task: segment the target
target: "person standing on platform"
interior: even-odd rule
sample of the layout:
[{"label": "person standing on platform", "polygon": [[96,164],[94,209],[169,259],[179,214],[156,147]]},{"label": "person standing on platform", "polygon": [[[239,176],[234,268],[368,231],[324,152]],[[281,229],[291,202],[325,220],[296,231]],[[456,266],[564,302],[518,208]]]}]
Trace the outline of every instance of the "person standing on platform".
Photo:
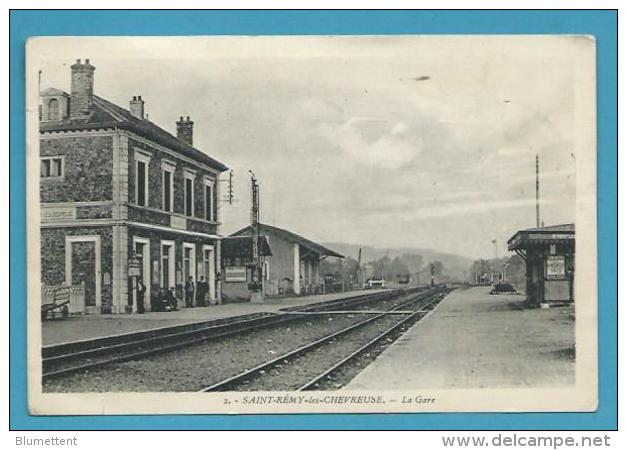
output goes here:
[{"label": "person standing on platform", "polygon": [[194,307],[194,293],[195,289],[193,280],[192,276],[189,276],[187,281],[185,285],[185,303],[186,307]]},{"label": "person standing on platform", "polygon": [[145,294],[146,290],[146,286],[142,282],[141,278],[138,278],[137,283],[136,290],[137,288],[137,313],[142,314],[145,312],[144,299]]},{"label": "person standing on platform", "polygon": [[206,299],[206,295],[208,286],[205,280],[205,276],[201,276],[200,280],[197,284],[196,295],[196,302],[197,306],[203,306],[201,307],[207,306]]}]

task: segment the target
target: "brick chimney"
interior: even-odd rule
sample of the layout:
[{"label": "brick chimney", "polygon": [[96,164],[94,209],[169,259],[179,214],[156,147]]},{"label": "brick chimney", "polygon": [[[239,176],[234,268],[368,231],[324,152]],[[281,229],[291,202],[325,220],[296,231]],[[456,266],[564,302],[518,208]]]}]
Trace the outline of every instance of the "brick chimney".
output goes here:
[{"label": "brick chimney", "polygon": [[190,145],[193,145],[193,126],[194,122],[190,120],[190,118],[188,115],[185,120],[182,115],[179,121],[176,122],[177,128],[177,137]]},{"label": "brick chimney", "polygon": [[87,58],[84,64],[78,58],[76,63],[71,66],[71,90],[70,117],[73,119],[79,119],[87,117],[91,111],[93,103],[93,97],[94,75],[95,67],[90,64]]},{"label": "brick chimney", "polygon": [[130,102],[130,113],[135,117],[141,120],[145,119],[144,118],[144,106],[145,102],[143,101],[141,96],[134,96]]}]

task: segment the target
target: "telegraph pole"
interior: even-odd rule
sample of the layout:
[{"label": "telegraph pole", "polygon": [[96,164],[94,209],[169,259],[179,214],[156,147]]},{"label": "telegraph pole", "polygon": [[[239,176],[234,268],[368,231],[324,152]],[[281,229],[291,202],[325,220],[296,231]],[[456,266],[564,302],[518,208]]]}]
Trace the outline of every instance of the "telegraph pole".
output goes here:
[{"label": "telegraph pole", "polygon": [[535,185],[536,201],[536,227],[540,227],[540,215],[539,192],[539,156],[540,155],[536,154],[535,161],[536,187]]},{"label": "telegraph pole", "polygon": [[260,211],[259,206],[260,202],[259,197],[259,185],[255,175],[252,171],[249,171],[251,175],[251,195],[252,199],[251,206],[252,249],[252,261],[251,270],[252,274],[251,287],[251,303],[261,303],[264,299],[262,273],[261,261],[259,243],[260,231],[259,227]]},{"label": "telegraph pole", "polygon": [[229,205],[233,204],[234,197],[233,184],[233,170],[230,170],[229,173],[228,188],[228,192],[227,196]]}]

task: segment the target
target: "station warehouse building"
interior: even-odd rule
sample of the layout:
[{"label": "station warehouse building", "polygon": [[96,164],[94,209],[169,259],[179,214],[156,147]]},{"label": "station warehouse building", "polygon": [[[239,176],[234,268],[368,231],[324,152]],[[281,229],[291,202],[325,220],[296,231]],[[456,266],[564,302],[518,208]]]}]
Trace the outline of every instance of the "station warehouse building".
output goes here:
[{"label": "station warehouse building", "polygon": [[87,60],[71,65],[71,94],[51,87],[41,93],[40,126],[41,272],[43,303],[49,302],[56,286],[71,286],[75,289],[70,307],[72,313],[125,313],[136,309],[136,291],[129,275],[129,259],[147,288],[144,298],[145,309],[150,310],[150,298],[161,288],[174,288],[181,306],[184,282],[191,276],[195,284],[203,277],[208,283],[208,294],[211,299],[221,296],[217,275],[220,250],[217,178],[227,167],[193,146],[193,122],[187,117],[176,121],[177,137],[148,120],[144,113],[145,104],[141,96],[132,97],[127,110],[94,94],[94,66]]},{"label": "station warehouse building", "polygon": [[[324,283],[320,271],[320,262],[327,257],[344,258],[344,256],[324,246],[302,236],[282,228],[266,224],[259,224],[260,242],[259,248],[262,259],[264,292],[268,295],[295,295],[324,293]],[[252,226],[247,226],[224,239],[225,250],[222,254],[223,276],[223,288],[226,298],[246,298],[250,296],[248,288],[252,275],[249,267],[252,253]]]}]

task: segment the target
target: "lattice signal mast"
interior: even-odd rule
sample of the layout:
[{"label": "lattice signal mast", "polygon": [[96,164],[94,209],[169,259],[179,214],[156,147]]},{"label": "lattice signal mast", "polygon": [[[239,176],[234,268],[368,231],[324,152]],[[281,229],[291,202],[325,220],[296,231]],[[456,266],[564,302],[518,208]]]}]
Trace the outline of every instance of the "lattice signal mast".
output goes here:
[{"label": "lattice signal mast", "polygon": [[251,177],[251,196],[252,194],[251,211],[252,243],[252,272],[253,276],[251,285],[252,291],[251,301],[256,302],[263,301],[263,292],[262,269],[259,244],[260,230],[259,226],[260,218],[260,207],[259,184],[254,173],[250,171]]},{"label": "lattice signal mast", "polygon": [[259,184],[254,174],[251,170],[251,192],[252,196],[251,209],[251,215],[250,219],[253,233],[253,263],[256,267],[259,262],[259,223]]}]

